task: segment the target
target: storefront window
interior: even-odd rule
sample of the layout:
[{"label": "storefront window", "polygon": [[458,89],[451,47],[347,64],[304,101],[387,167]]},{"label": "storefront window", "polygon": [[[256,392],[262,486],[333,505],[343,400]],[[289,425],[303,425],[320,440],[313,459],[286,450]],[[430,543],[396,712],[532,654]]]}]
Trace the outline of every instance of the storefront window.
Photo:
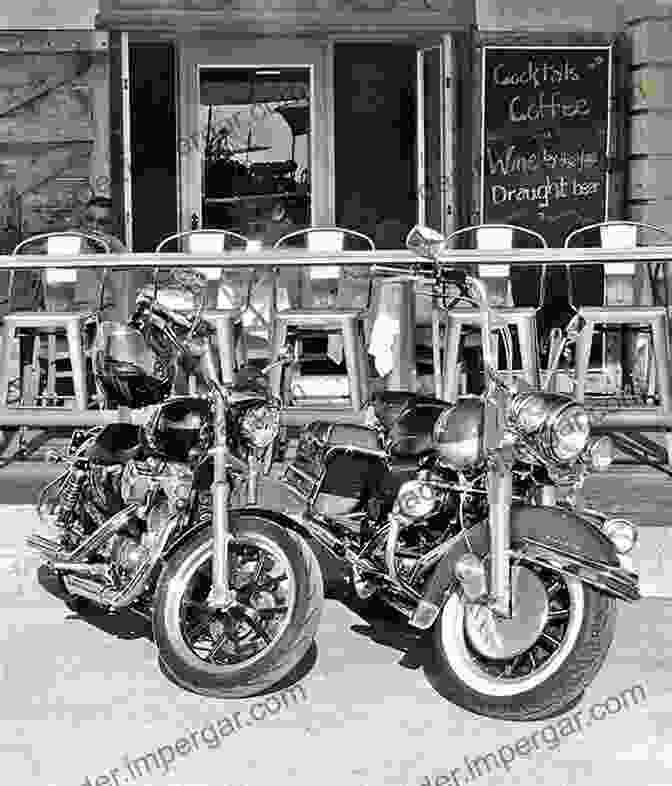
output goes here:
[{"label": "storefront window", "polygon": [[203,68],[200,73],[200,134],[202,138],[203,227],[231,229],[270,245],[290,230],[310,225],[310,70],[306,68]]}]

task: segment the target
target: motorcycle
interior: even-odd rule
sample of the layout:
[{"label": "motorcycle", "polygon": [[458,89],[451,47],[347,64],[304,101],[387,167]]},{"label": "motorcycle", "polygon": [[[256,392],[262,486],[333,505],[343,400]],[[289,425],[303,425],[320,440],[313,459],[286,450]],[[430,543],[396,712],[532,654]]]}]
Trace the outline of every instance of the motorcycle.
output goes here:
[{"label": "motorcycle", "polygon": [[[259,383],[260,375],[246,374],[241,384],[226,388],[219,382],[211,353],[207,349],[208,326],[202,322],[202,284],[185,273],[173,276],[172,286],[142,290],[129,325],[97,322],[92,326],[93,369],[98,391],[107,404],[133,409],[137,423],[120,422],[73,435],[65,458],[67,469],[41,491],[37,506],[41,520],[56,532],[50,537],[35,532],[26,542],[43,557],[73,609],[131,610],[151,620],[162,669],[174,682],[189,690],[210,696],[243,697],[264,692],[291,671],[309,649],[319,622],[323,596],[322,577],[313,550],[284,527],[276,514],[256,507],[260,477],[269,471],[279,426],[279,406]],[[203,394],[171,395],[178,367],[196,375],[207,388]]]},{"label": "motorcycle", "polygon": [[[542,720],[569,709],[580,697],[603,665],[614,635],[617,600],[633,602],[640,598],[638,576],[631,569],[630,555],[638,534],[633,523],[579,507],[576,496],[589,473],[609,467],[612,451],[609,437],[591,437],[589,417],[583,406],[567,396],[551,392],[559,358],[581,325],[577,316],[564,336],[554,335],[545,389],[535,389],[511,373],[511,335],[489,307],[484,282],[441,261],[445,246],[443,236],[425,227],[414,227],[406,245],[423,260],[404,272],[397,267],[378,268],[376,273],[409,278],[431,284],[431,294],[451,308],[460,298],[481,309],[484,391],[449,402],[402,393],[384,394],[370,406],[364,425],[313,422],[302,431],[294,461],[285,469],[284,482],[301,504],[301,513],[287,528],[315,540],[348,567],[355,596],[363,600],[376,597],[402,614],[427,640],[427,677],[441,695],[473,712],[497,718],[521,721]],[[493,330],[504,337],[508,373],[495,371]]]}]

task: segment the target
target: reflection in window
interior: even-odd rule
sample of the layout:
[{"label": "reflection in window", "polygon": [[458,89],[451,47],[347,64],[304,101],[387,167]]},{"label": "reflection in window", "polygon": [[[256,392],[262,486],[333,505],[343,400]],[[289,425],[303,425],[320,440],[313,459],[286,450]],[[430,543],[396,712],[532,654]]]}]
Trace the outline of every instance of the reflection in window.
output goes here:
[{"label": "reflection in window", "polygon": [[202,148],[204,226],[232,229],[267,245],[293,230],[310,224],[310,69],[248,69],[211,68],[200,71],[200,125]]}]

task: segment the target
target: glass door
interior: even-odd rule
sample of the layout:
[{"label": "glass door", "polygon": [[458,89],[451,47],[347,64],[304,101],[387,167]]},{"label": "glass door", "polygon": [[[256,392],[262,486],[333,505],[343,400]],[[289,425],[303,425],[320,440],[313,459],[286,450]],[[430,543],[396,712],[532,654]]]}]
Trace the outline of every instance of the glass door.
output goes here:
[{"label": "glass door", "polygon": [[202,227],[230,229],[269,246],[292,229],[309,226],[311,222],[311,77],[309,68],[267,67],[260,68],[206,67],[199,69],[199,119],[202,219]]},{"label": "glass door", "polygon": [[179,223],[181,231],[205,227],[258,232],[268,223],[274,204],[279,201],[294,224],[327,224],[333,221],[333,110],[328,99],[331,48],[324,42],[294,38],[231,38],[193,33],[182,36],[178,44],[179,82],[177,146],[179,174]]}]

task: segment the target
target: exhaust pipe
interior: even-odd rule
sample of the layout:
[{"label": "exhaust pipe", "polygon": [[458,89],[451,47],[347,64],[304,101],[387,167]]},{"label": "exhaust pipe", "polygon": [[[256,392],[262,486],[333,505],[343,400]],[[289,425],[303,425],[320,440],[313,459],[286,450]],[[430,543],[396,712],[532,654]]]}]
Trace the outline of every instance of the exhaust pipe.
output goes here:
[{"label": "exhaust pipe", "polygon": [[64,554],[59,543],[44,537],[36,533],[34,533],[25,539],[27,547],[38,552],[48,559],[63,558]]},{"label": "exhaust pipe", "polygon": [[71,594],[82,597],[103,607],[109,607],[111,600],[115,593],[107,589],[97,582],[88,578],[72,575],[67,575],[63,577],[63,582],[66,588]]},{"label": "exhaust pipe", "polygon": [[102,564],[78,563],[71,563],[72,562],[56,562],[52,563],[53,569],[65,573],[70,573],[85,577],[100,577],[106,579],[110,579],[110,570],[109,566]]}]

